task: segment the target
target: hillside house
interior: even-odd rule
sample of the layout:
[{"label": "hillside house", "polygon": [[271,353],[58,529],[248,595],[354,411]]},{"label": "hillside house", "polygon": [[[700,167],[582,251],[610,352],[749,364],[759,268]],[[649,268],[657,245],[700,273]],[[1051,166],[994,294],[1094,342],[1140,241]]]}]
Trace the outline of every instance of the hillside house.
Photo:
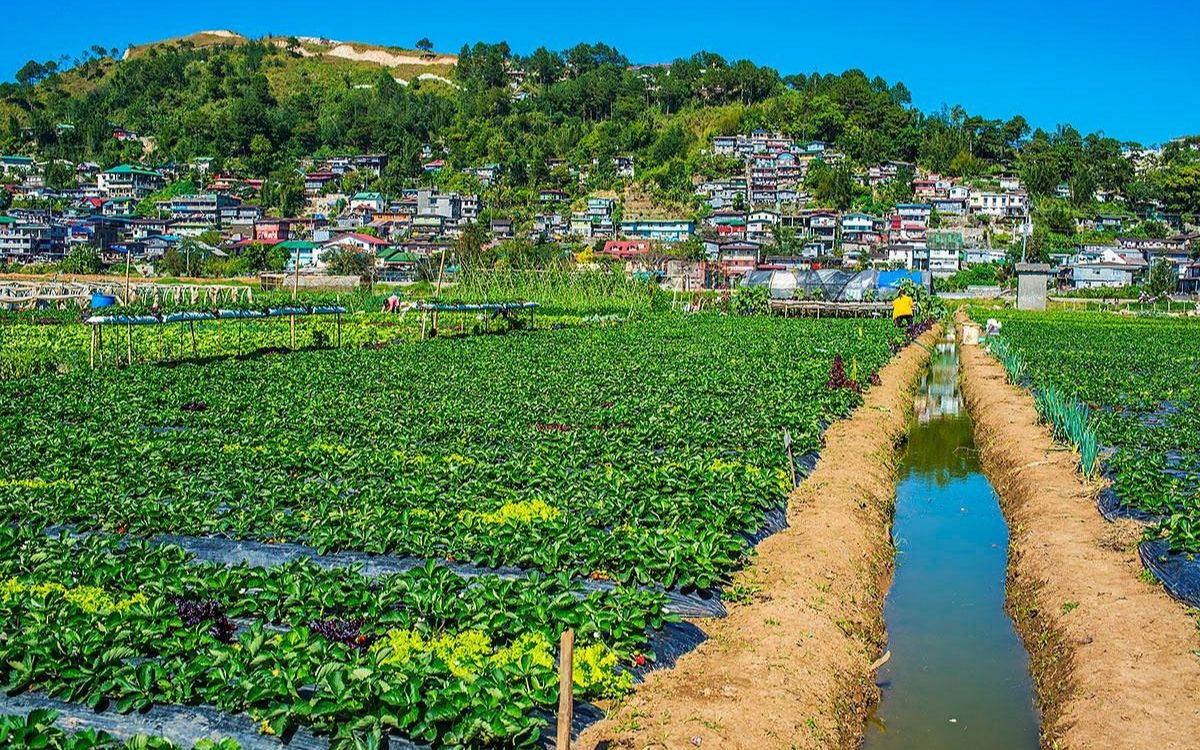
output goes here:
[{"label": "hillside house", "polygon": [[1118,263],[1092,262],[1076,263],[1071,268],[1071,282],[1074,287],[1080,289],[1129,286],[1133,284],[1139,268],[1128,264]]},{"label": "hillside house", "polygon": [[741,277],[752,271],[756,270],[761,256],[761,247],[759,243],[750,241],[734,241],[720,245],[718,252],[718,263],[727,277]]},{"label": "hillside house", "polygon": [[220,226],[224,228],[243,228],[250,230],[253,226],[262,216],[262,210],[260,206],[256,205],[235,203],[234,205],[223,206],[219,210],[219,218]]},{"label": "hillside house", "polygon": [[178,195],[159,203],[159,208],[165,208],[174,220],[217,228],[221,228],[221,213],[222,209],[240,204],[240,200],[230,195],[219,193]]},{"label": "hillside house", "polygon": [[290,219],[272,218],[262,218],[253,224],[253,237],[256,242],[270,244],[284,242],[292,239],[294,221]]},{"label": "hillside house", "polygon": [[652,249],[652,242],[644,240],[611,240],[606,242],[601,252],[606,255],[625,260],[649,254]]},{"label": "hillside house", "polygon": [[633,179],[635,175],[635,161],[633,156],[629,155],[620,155],[613,158],[613,165],[618,177],[629,179]]},{"label": "hillside house", "polygon": [[940,214],[954,216],[965,215],[967,212],[967,201],[961,198],[937,197],[931,200],[931,208]]},{"label": "hillside house", "polygon": [[310,269],[321,269],[325,267],[319,256],[323,253],[322,247],[317,242],[298,240],[286,240],[275,245],[287,253],[287,261],[285,267],[288,271]]},{"label": "hillside house", "polygon": [[35,164],[31,157],[12,155],[0,156],[0,171],[7,177],[17,177],[26,175],[34,169]]},{"label": "hillside house", "polygon": [[163,188],[164,180],[160,172],[125,164],[98,174],[97,179],[99,188],[102,195],[109,198],[131,198],[138,201]]},{"label": "hillside house", "polygon": [[376,259],[376,266],[379,270],[379,277],[381,281],[396,283],[404,283],[416,281],[423,256],[396,248],[390,248],[380,253]]},{"label": "hillside house", "polygon": [[686,239],[694,233],[694,225],[691,221],[679,219],[629,219],[621,222],[620,231],[625,237],[642,238],[667,243],[675,243]]},{"label": "hillside house", "polygon": [[375,214],[383,212],[387,205],[387,201],[381,193],[375,192],[360,192],[351,196],[348,202],[347,207],[352,211],[363,211]]},{"label": "hillside house", "polygon": [[969,205],[972,213],[983,214],[999,218],[1022,217],[1026,214],[1028,208],[1026,194],[1018,192],[1012,193],[972,190]]},{"label": "hillside house", "polygon": [[1186,294],[1200,295],[1200,262],[1191,262],[1182,271],[1179,276],[1179,292]]},{"label": "hillside house", "polygon": [[361,253],[373,255],[389,245],[386,241],[374,236],[361,233],[352,232],[337,235],[323,243],[320,248],[322,252],[337,248],[342,248]]},{"label": "hillside house", "polygon": [[494,219],[489,224],[489,229],[492,235],[499,239],[512,239],[515,235],[513,221],[510,219]]},{"label": "hillside house", "polygon": [[333,182],[338,178],[337,174],[331,171],[314,171],[306,174],[304,181],[304,189],[309,195],[313,195],[322,191],[329,184]]},{"label": "hillside house", "polygon": [[463,215],[462,198],[458,193],[446,193],[430,189],[422,189],[417,191],[417,216],[436,216],[456,222]]}]

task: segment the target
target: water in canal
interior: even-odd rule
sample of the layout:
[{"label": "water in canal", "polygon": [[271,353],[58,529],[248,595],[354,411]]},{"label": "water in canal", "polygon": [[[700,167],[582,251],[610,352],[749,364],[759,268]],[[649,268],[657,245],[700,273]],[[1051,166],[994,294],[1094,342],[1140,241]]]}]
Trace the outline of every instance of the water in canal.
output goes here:
[{"label": "water in canal", "polygon": [[941,343],[937,348],[918,394],[914,418],[900,470],[893,535],[897,551],[895,578],[884,606],[891,658],[875,675],[882,690],[882,702],[867,727],[864,750],[1038,750],[1038,724],[1027,654],[1004,608],[1008,531],[994,492],[979,466],[970,418],[962,408],[958,387],[958,352],[954,343]]}]

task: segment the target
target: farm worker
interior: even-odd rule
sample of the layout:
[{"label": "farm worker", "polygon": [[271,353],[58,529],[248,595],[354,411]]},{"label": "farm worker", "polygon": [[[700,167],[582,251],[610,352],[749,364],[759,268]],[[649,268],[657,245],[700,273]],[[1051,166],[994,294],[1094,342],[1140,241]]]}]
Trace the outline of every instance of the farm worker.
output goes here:
[{"label": "farm worker", "polygon": [[898,327],[902,326],[907,327],[913,323],[913,298],[906,292],[900,292],[894,299],[892,305],[892,312],[894,324]]},{"label": "farm worker", "polygon": [[398,297],[394,292],[387,298],[386,303],[385,312],[392,313],[397,311],[399,307],[400,301]]}]

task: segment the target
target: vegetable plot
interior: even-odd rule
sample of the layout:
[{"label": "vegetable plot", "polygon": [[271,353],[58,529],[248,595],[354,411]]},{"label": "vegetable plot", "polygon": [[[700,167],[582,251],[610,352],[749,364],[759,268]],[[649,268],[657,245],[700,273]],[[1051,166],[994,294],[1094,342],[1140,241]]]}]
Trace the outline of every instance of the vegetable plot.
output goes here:
[{"label": "vegetable plot", "polygon": [[1039,396],[1039,408],[1085,456],[1098,455],[1104,472],[1114,483],[1113,489],[1122,511],[1159,522],[1155,530],[1168,538],[1173,551],[1200,552],[1200,323],[1188,319],[1128,318],[1107,314],[1075,313],[1024,313],[987,311],[1004,324],[999,351],[1009,371],[1035,389]]},{"label": "vegetable plot", "polygon": [[[382,350],[310,351],[277,358],[34,377],[0,384],[0,569],[0,678],[9,690],[131,711],[154,705],[206,705],[253,718],[267,735],[303,728],[342,743],[388,732],[445,748],[534,745],[557,699],[555,639],[565,627],[577,630],[576,688],[585,700],[621,695],[655,659],[653,636],[671,621],[662,590],[713,591],[751,554],[748,541],[785,502],[792,485],[784,429],[797,456],[819,448],[822,428],[860,402],[859,392],[890,355],[888,321],[657,318],[621,326],[448,340]],[[409,572],[373,577],[299,561],[256,568],[204,563],[179,548],[143,540],[161,533],[311,545],[320,551],[360,551],[423,559]],[[456,576],[444,562],[520,569],[522,577]],[[603,591],[584,590],[587,579],[613,582]]]}]

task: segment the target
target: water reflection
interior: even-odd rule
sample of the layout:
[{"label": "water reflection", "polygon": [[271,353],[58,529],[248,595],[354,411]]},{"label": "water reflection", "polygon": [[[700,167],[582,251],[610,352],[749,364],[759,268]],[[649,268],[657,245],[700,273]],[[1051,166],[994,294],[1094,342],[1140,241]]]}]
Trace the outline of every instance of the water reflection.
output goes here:
[{"label": "water reflection", "polygon": [[923,376],[914,405],[914,416],[921,425],[946,416],[958,416],[961,408],[961,399],[958,387],[959,360],[956,342],[944,342],[937,345],[931,357],[929,371]]},{"label": "water reflection", "polygon": [[971,420],[963,408],[958,386],[958,349],[953,342],[938,344],[915,400],[914,419],[901,465],[893,535],[897,550],[897,569],[885,606],[891,660],[876,674],[884,699],[867,728],[866,750],[1037,750],[1038,726],[1026,653],[1003,607],[1008,534],[996,497],[979,464]]}]

